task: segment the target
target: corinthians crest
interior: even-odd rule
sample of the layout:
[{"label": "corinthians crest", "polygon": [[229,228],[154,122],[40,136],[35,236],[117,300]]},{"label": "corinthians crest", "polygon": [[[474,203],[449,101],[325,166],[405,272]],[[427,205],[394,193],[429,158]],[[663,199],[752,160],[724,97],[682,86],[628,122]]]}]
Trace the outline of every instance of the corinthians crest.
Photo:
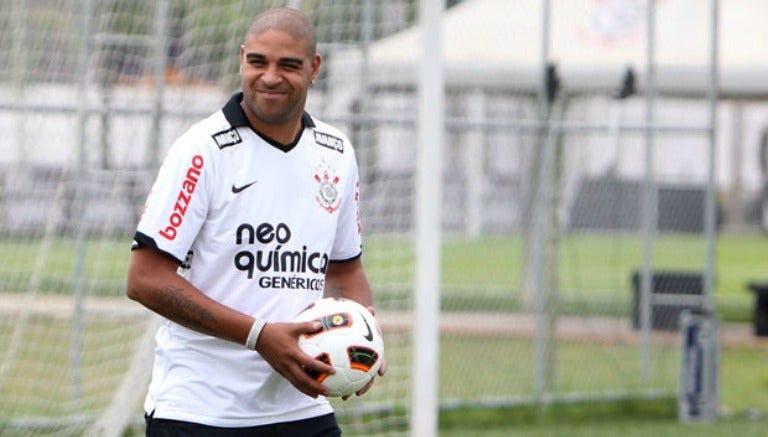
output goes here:
[{"label": "corinthians crest", "polygon": [[321,208],[325,210],[329,213],[333,213],[339,208],[341,201],[341,197],[337,186],[340,181],[340,179],[330,167],[324,161],[318,168],[314,175],[314,179],[319,185],[318,193],[316,196],[316,200]]}]

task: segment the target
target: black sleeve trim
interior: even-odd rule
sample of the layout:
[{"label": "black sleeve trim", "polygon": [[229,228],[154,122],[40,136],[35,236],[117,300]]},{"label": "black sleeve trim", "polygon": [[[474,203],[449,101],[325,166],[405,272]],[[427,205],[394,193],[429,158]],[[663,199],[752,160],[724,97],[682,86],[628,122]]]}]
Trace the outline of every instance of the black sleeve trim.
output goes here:
[{"label": "black sleeve trim", "polygon": [[329,260],[330,263],[341,263],[353,261],[360,258],[362,255],[362,251],[356,255],[352,257],[344,259],[333,260]]},{"label": "black sleeve trim", "polygon": [[134,249],[145,247],[150,249],[170,259],[179,265],[183,264],[183,260],[180,260],[170,253],[159,249],[154,239],[141,232],[137,231],[134,235],[134,243],[132,246],[131,250],[136,250]]}]

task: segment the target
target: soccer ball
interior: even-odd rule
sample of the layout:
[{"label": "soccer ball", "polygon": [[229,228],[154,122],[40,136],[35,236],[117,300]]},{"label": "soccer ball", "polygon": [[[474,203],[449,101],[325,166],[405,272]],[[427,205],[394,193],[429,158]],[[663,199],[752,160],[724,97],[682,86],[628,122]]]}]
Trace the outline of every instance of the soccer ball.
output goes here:
[{"label": "soccer ball", "polygon": [[304,352],[336,368],[335,374],[307,372],[316,380],[330,388],[329,397],[338,397],[351,395],[365,386],[377,373],[384,358],[384,344],[380,328],[376,320],[367,308],[349,299],[335,298],[325,298],[317,301],[299,314],[294,321],[301,322],[316,320],[321,322],[322,327],[319,331],[302,335],[299,339],[299,345]]}]

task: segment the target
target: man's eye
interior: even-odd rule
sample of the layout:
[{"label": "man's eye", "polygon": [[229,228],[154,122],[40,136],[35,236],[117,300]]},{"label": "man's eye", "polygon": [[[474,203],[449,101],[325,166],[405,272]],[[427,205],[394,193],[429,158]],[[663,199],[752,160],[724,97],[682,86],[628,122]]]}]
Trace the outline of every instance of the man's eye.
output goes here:
[{"label": "man's eye", "polygon": [[285,63],[284,65],[283,63],[283,68],[285,68],[289,70],[296,70],[301,69],[301,64],[299,63]]}]

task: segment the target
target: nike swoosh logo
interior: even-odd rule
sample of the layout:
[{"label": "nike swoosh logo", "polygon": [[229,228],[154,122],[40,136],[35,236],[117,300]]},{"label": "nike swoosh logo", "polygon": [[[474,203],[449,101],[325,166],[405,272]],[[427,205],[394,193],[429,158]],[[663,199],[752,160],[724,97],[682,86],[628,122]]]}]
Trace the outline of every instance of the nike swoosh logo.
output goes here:
[{"label": "nike swoosh logo", "polygon": [[372,331],[366,319],[362,313],[361,316],[363,316],[363,320],[365,324],[367,330],[367,334],[365,335],[362,336],[369,341],[373,341],[373,336]]},{"label": "nike swoosh logo", "polygon": [[254,184],[258,181],[254,181],[247,184],[238,187],[233,184],[231,189],[232,193],[237,194],[243,191]]}]

